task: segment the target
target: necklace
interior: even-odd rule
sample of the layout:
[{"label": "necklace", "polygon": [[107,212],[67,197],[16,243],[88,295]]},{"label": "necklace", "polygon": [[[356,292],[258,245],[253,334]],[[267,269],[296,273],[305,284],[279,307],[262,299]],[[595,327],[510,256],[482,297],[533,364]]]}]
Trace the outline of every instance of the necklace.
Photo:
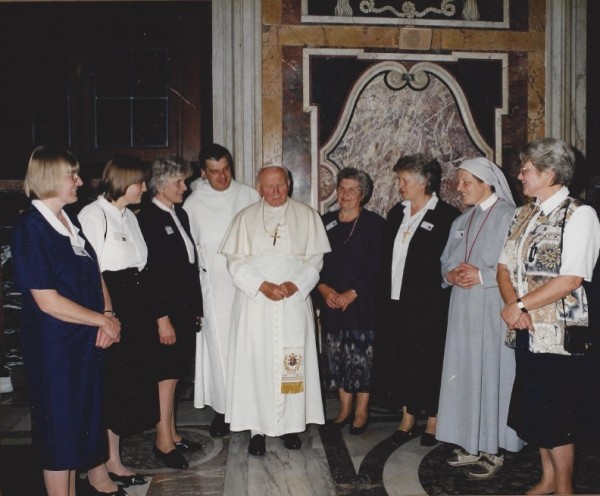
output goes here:
[{"label": "necklace", "polygon": [[343,244],[345,244],[349,241],[353,234],[358,220],[360,216],[361,211],[360,210],[354,221],[352,227],[351,231],[349,235],[343,242]]},{"label": "necklace", "polygon": [[421,213],[418,213],[416,219],[407,225],[406,229],[402,232],[403,236],[402,243],[404,243],[404,242],[408,236],[413,233],[410,230],[412,226],[421,221],[424,215],[421,215]]},{"label": "necklace", "polygon": [[469,222],[466,234],[465,243],[465,263],[468,263],[475,244],[481,232],[493,209],[498,202],[497,199],[490,208],[477,232],[477,233],[470,248],[468,248],[469,236],[470,228],[476,211],[476,207],[474,208],[471,216]]},{"label": "necklace", "polygon": [[289,205],[289,201],[287,202],[284,214],[284,223],[280,225],[279,219],[274,229],[271,233],[267,229],[265,219],[265,214],[264,199],[263,201],[262,208],[262,212],[263,226],[264,230],[268,235],[268,236],[273,238],[273,245],[275,247],[277,239],[282,238],[278,234],[278,230],[280,226],[286,225],[287,221],[287,212]]}]

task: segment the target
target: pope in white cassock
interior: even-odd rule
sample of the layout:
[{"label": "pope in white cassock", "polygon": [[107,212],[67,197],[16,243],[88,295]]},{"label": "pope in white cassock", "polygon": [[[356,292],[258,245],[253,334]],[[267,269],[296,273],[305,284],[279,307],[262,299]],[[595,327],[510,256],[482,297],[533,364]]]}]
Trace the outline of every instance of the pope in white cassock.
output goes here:
[{"label": "pope in white cassock", "polygon": [[242,209],[260,199],[258,192],[253,188],[233,180],[233,160],[230,153],[225,147],[213,143],[203,147],[199,155],[202,178],[194,182],[192,194],[185,200],[184,207],[190,219],[191,232],[198,254],[201,286],[204,306],[203,331],[197,334],[196,347],[194,406],[200,408],[210,405],[216,413],[210,427],[210,434],[214,437],[222,437],[230,432],[224,418],[226,378],[231,309],[235,293],[235,287],[226,266],[226,257],[217,253],[225,233],[234,216]]},{"label": "pope in white cassock", "polygon": [[331,251],[321,218],[315,210],[288,197],[289,178],[284,167],[262,167],[257,176],[258,190],[264,200],[242,210],[234,219],[227,232],[220,250],[227,258],[227,265],[237,290],[232,311],[226,394],[226,420],[234,431],[251,430],[250,455],[265,455],[265,436],[281,436],[287,449],[297,449],[302,446],[298,433],[304,431],[308,423],[323,424],[324,418],[320,389],[313,311],[309,294],[318,281],[324,253]]}]

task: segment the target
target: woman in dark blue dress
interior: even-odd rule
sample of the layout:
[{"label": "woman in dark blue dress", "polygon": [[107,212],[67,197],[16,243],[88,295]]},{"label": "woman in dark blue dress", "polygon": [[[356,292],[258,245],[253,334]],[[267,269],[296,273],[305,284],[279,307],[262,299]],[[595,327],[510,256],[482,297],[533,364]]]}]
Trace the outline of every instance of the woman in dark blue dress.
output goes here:
[{"label": "woman in dark blue dress", "polygon": [[185,180],[190,174],[189,165],[180,159],[173,157],[157,158],[152,165],[152,173],[149,186],[153,196],[152,201],[141,209],[138,215],[139,225],[148,249],[148,257],[143,276],[148,299],[148,310],[157,327],[157,340],[160,344],[155,366],[159,390],[160,420],[156,427],[157,432],[154,450],[155,457],[170,468],[184,469],[189,465],[183,454],[201,449],[200,444],[182,437],[177,430],[175,420],[175,391],[178,380],[189,374],[195,353],[196,333],[202,313],[202,299],[195,247],[191,236],[188,216],[181,206],[186,189]]},{"label": "woman in dark blue dress", "polygon": [[39,146],[33,153],[28,166],[24,186],[26,195],[33,199],[32,206],[20,218],[15,226],[11,248],[14,261],[16,282],[23,295],[21,329],[21,338],[30,394],[32,417],[32,437],[40,455],[48,496],[71,496],[75,494],[75,469],[89,469],[90,483],[96,481],[99,489],[113,490],[112,494],[122,494],[108,477],[103,463],[106,458],[106,441],[102,415],[102,350],[120,339],[120,322],[111,314],[103,311],[110,308],[110,300],[102,282],[95,253],[80,232],[76,219],[68,216],[62,207],[77,201],[77,189],[83,184],[78,174],[79,164],[69,151]]},{"label": "woman in dark blue dress", "polygon": [[[340,398],[340,412],[328,425],[340,429],[351,420],[350,434],[357,435],[365,431],[368,424],[368,406],[371,383],[371,371],[375,330],[376,280],[379,270],[384,223],[384,218],[363,208],[370,196],[372,184],[368,174],[353,168],[344,168],[337,175],[337,199],[340,210],[323,215],[323,220],[332,250],[325,255],[319,283],[317,287],[320,297],[320,320],[323,332],[325,366],[324,364],[325,387],[329,390],[337,390]],[[357,395],[354,416],[352,410],[354,395]]]}]

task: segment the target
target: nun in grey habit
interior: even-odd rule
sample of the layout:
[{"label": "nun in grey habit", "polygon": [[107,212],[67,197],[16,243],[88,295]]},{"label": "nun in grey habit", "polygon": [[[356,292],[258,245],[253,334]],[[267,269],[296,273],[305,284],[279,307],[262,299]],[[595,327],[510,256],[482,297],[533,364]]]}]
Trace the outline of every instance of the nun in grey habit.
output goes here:
[{"label": "nun in grey habit", "polygon": [[504,462],[500,448],[518,452],[524,444],[506,423],[515,371],[514,350],[504,345],[505,325],[500,315],[503,304],[496,280],[496,269],[507,231],[515,210],[515,205],[505,177],[499,167],[483,157],[463,161],[458,172],[459,182],[458,189],[464,204],[472,206],[454,221],[441,261],[444,286],[452,286],[443,368],[436,438],[460,446],[448,458],[448,464],[455,466],[466,465],[471,476],[483,479],[489,477],[498,471]]}]

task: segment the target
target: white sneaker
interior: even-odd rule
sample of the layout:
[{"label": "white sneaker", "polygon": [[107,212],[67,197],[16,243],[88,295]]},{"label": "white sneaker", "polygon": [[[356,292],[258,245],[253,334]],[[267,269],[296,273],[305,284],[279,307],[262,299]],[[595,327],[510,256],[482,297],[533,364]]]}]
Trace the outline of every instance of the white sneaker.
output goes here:
[{"label": "white sneaker", "polygon": [[451,453],[447,459],[447,463],[452,466],[460,466],[469,465],[474,463],[480,460],[482,454],[472,455],[466,451],[462,448],[457,448]]},{"label": "white sneaker", "polygon": [[497,456],[492,454],[483,453],[479,461],[478,461],[469,468],[468,472],[471,477],[479,479],[486,479],[492,477],[503,465],[504,459],[504,455]]},{"label": "white sneaker", "polygon": [[6,367],[2,367],[0,370],[0,394],[11,393],[14,391],[10,375],[10,370]]}]

